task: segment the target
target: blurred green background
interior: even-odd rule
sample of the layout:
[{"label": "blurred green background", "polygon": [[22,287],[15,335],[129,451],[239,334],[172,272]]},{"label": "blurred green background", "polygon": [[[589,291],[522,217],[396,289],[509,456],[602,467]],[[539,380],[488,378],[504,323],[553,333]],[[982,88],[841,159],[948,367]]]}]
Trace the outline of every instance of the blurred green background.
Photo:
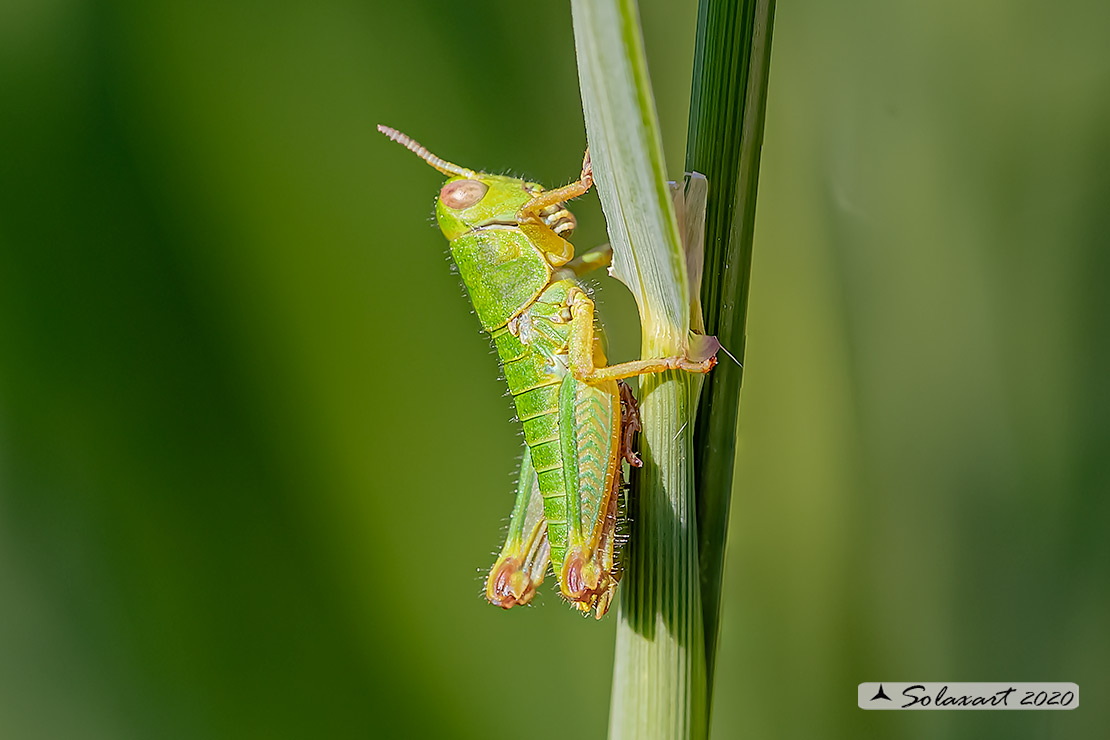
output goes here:
[{"label": "blurred green background", "polygon": [[[430,216],[441,177],[373,131],[379,121],[398,127],[457,163],[560,184],[575,177],[584,143],[568,8],[559,3],[133,2],[6,0],[0,7],[0,637],[0,738],[604,737],[615,620],[581,620],[546,585],[538,608],[499,612],[481,599],[482,577],[504,531],[519,440],[487,340],[479,334]],[[778,5],[757,225],[741,433],[713,729],[717,738],[1096,738],[1110,729],[1110,503],[1110,292],[1110,7],[1106,3],[803,1]],[[855,707],[855,684],[867,680],[1078,681],[1083,706],[1068,713],[864,713]],[[643,3],[645,35],[672,174],[681,173],[696,9],[689,1]],[[633,304],[620,286],[599,287],[616,359],[636,355]],[[580,248],[606,240],[594,196],[578,204]]]}]

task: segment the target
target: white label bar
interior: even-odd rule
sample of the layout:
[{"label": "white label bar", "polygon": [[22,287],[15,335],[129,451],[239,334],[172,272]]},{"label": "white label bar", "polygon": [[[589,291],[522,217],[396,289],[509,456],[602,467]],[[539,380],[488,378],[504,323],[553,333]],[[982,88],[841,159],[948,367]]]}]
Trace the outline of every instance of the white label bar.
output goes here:
[{"label": "white label bar", "polygon": [[873,682],[866,682],[858,685],[858,706],[863,709],[879,710],[1070,710],[1079,706],[1079,686],[1074,683],[1020,683]]}]

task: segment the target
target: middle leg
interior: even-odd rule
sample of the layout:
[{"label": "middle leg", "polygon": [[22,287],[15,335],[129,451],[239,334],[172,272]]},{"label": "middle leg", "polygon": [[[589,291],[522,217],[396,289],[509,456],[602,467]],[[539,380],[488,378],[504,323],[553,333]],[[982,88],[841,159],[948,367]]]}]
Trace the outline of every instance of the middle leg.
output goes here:
[{"label": "middle leg", "polygon": [[576,379],[591,384],[678,369],[696,373],[707,373],[716,365],[716,357],[711,357],[701,361],[695,361],[683,356],[636,360],[612,365],[604,364],[604,357],[596,341],[594,325],[594,302],[579,288],[571,288],[567,300],[571,314],[571,329],[568,341],[569,366]]}]

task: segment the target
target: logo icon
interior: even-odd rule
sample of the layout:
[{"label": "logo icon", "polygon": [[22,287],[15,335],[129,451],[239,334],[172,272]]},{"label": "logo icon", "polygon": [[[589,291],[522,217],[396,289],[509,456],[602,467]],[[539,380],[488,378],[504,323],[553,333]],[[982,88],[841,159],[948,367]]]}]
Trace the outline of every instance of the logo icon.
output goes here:
[{"label": "logo icon", "polygon": [[872,697],[871,701],[882,699],[888,701],[893,701],[890,697],[885,694],[882,683],[880,682],[878,692]]}]

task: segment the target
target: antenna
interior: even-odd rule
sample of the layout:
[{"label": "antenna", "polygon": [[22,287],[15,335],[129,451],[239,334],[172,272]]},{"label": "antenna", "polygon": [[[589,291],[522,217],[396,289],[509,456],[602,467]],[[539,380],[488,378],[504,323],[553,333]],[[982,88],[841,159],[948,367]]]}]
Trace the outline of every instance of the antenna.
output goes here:
[{"label": "antenna", "polygon": [[467,178],[474,178],[477,174],[472,170],[461,167],[440,158],[433,154],[409,136],[393,128],[379,124],[377,130],[392,140],[402,145],[442,173],[448,175],[455,175]]}]

